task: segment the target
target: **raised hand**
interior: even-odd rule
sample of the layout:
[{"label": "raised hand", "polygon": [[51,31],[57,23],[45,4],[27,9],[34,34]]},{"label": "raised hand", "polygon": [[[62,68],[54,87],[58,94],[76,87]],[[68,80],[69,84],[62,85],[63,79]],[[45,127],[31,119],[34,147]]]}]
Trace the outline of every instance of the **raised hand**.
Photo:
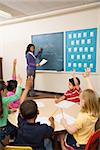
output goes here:
[{"label": "raised hand", "polygon": [[43,48],[39,48],[39,52],[42,52],[43,50]]},{"label": "raised hand", "polygon": [[25,89],[29,89],[28,90],[32,87],[33,81],[33,76],[29,76],[26,81]]},{"label": "raised hand", "polygon": [[72,71],[72,77],[75,78],[76,76],[76,70],[74,68]]},{"label": "raised hand", "polygon": [[21,85],[22,83],[22,77],[21,79],[20,75],[18,75],[17,79],[16,79],[18,83],[18,85]]},{"label": "raised hand", "polygon": [[84,70],[86,71],[83,73],[82,74],[84,78],[91,76],[90,75],[91,70],[92,69],[88,68]]},{"label": "raised hand", "polygon": [[13,62],[14,65],[18,64],[17,63],[17,59],[14,59]]}]

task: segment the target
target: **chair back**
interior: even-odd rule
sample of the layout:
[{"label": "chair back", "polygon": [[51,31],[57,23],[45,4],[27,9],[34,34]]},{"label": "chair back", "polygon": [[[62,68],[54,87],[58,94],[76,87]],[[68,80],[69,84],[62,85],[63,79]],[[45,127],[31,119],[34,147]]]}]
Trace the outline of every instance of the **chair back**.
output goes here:
[{"label": "chair back", "polygon": [[87,144],[86,145],[85,150],[100,150],[100,130],[96,130],[98,131],[94,132],[94,134],[90,136],[90,137]]},{"label": "chair back", "polygon": [[68,143],[64,143],[64,144],[67,149],[68,150],[73,150],[75,149],[70,146],[66,144]]},{"label": "chair back", "polygon": [[4,150],[31,150],[33,149],[29,146],[6,146]]},{"label": "chair back", "polygon": [[99,129],[100,129],[100,119],[99,117],[95,125],[95,131]]}]

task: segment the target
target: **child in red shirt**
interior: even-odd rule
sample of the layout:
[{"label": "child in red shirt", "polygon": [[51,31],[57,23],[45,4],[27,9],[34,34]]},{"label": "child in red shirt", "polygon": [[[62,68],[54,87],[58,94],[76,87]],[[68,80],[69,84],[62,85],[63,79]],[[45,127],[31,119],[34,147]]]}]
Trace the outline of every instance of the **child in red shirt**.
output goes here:
[{"label": "child in red shirt", "polygon": [[69,90],[66,91],[63,96],[62,96],[58,99],[55,100],[56,103],[59,103],[61,101],[65,100],[65,99],[69,101],[76,102],[80,102],[79,96],[81,91],[81,88],[79,87],[80,83],[80,81],[78,77],[77,76],[74,80],[74,78],[70,78],[69,81],[69,85],[68,83]]}]

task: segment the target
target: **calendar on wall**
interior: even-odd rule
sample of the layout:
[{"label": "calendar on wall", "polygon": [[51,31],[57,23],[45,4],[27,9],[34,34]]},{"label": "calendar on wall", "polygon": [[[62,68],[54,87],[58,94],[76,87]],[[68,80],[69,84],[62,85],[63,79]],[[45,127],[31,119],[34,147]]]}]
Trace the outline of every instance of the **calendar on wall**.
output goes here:
[{"label": "calendar on wall", "polygon": [[97,28],[90,28],[92,29],[77,30],[71,31],[67,31],[66,34],[66,71],[72,71],[74,68],[76,71],[77,72],[84,72],[87,67],[91,68],[91,72],[96,72],[96,56],[97,40]]}]

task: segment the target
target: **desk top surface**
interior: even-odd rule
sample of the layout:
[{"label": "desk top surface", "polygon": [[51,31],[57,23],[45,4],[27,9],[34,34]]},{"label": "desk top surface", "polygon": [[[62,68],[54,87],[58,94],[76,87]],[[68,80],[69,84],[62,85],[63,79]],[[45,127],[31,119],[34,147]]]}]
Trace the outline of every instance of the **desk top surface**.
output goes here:
[{"label": "desk top surface", "polygon": [[[74,123],[75,119],[77,116],[79,112],[80,108],[81,107],[77,104],[72,102],[67,101],[63,101],[57,104],[55,104],[55,99],[51,98],[44,98],[42,99],[37,99],[35,100],[38,106],[39,110],[39,114],[36,120],[37,122],[40,121],[42,123],[48,123],[46,124],[50,125],[50,121],[49,123],[48,119],[51,115],[52,116],[54,117],[55,123],[55,131],[60,131],[64,130],[64,128],[61,124],[60,121],[63,116],[64,116],[64,117],[67,121],[69,124]],[[19,111],[18,109],[17,112],[12,113],[8,116],[8,120],[14,125],[17,126],[17,119]]]}]

